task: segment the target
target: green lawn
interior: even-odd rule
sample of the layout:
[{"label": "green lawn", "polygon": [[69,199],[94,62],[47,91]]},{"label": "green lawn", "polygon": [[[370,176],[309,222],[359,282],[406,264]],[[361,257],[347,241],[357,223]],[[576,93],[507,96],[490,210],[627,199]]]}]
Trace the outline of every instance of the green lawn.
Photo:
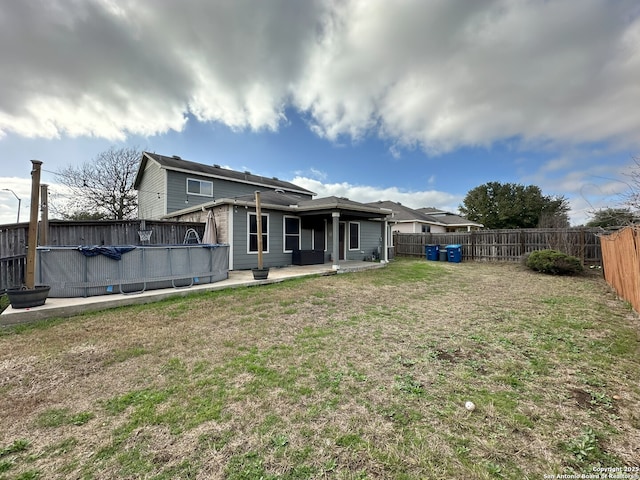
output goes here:
[{"label": "green lawn", "polygon": [[[627,304],[617,299],[599,276],[552,277],[534,273],[514,264],[446,263],[399,259],[382,270],[288,281],[272,285],[208,293],[0,331],[0,479],[226,478],[231,479],[300,479],[539,478],[554,474],[592,474],[599,468],[640,466],[640,321]],[[475,402],[474,411],[465,410],[465,401]]]}]

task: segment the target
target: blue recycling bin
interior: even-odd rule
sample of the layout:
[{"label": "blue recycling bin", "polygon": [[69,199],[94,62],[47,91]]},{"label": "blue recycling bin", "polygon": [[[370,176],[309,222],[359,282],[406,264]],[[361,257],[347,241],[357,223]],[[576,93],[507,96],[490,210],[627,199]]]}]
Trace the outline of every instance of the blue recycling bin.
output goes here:
[{"label": "blue recycling bin", "polygon": [[439,245],[426,245],[425,247],[426,259],[432,261],[438,261],[439,251]]},{"label": "blue recycling bin", "polygon": [[447,253],[447,257],[449,262],[460,263],[462,260],[462,246],[458,244],[454,244],[445,246]]}]

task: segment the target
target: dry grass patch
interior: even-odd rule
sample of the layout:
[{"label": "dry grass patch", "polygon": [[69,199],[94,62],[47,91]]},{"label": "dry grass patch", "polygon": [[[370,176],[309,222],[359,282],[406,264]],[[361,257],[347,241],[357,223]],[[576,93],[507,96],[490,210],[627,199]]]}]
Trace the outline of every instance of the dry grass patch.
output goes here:
[{"label": "dry grass patch", "polygon": [[[590,473],[594,467],[637,466],[640,455],[640,401],[637,316],[622,302],[618,301],[599,277],[547,277],[511,264],[443,264],[401,259],[382,270],[290,281],[274,285],[201,294],[150,305],[124,308],[5,332],[0,338],[0,479],[31,478],[287,478],[535,478],[554,473]],[[465,400],[473,400],[478,408],[471,412],[464,409]]]}]

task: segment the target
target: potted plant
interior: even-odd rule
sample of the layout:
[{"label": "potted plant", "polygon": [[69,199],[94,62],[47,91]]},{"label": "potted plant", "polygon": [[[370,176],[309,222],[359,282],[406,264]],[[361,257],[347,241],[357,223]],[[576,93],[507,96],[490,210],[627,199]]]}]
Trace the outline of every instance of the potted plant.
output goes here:
[{"label": "potted plant", "polygon": [[7,289],[7,294],[12,308],[16,309],[29,308],[44,305],[50,290],[50,286],[46,285],[37,285],[32,288],[28,288],[26,285],[18,288]]},{"label": "potted plant", "polygon": [[257,226],[257,237],[258,259],[258,267],[252,269],[253,276],[255,280],[264,280],[268,278],[269,271],[269,267],[263,267],[263,253],[262,230],[262,222],[260,198],[260,191],[255,191],[256,204]]}]

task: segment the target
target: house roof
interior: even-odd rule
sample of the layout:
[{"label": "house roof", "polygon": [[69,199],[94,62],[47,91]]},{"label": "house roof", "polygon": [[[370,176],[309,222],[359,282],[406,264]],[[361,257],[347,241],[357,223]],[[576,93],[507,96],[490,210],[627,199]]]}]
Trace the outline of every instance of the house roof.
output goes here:
[{"label": "house roof", "polygon": [[[294,213],[299,216],[330,213],[335,211],[348,212],[349,214],[368,218],[383,218],[390,214],[390,210],[353,201],[343,197],[331,196],[308,200],[294,194],[277,192],[269,190],[261,193],[260,197],[262,208],[279,210]],[[223,198],[200,205],[183,209],[165,216],[164,218],[170,218],[202,209],[211,208],[218,205],[225,204],[255,206],[255,195],[250,194],[229,198]]]},{"label": "house roof", "polygon": [[134,188],[138,188],[141,181],[144,170],[149,159],[156,161],[163,169],[195,174],[208,177],[216,178],[264,187],[272,189],[281,189],[290,192],[301,193],[307,195],[315,195],[315,193],[289,182],[284,181],[274,177],[266,177],[253,174],[249,172],[241,172],[220,167],[219,165],[208,165],[185,160],[177,156],[171,156],[171,157],[149,152],[143,152],[141,163],[138,170],[134,184]]},{"label": "house roof", "polygon": [[354,201],[344,197],[329,196],[310,200],[302,200],[298,205],[300,210],[311,210],[315,211],[322,210],[332,211],[337,210],[342,210],[357,211],[363,213],[368,213],[385,216],[392,212],[387,209]]},{"label": "house roof", "polygon": [[[302,199],[300,196],[284,192],[285,193],[269,190],[260,192],[261,203],[265,205],[294,208]],[[249,203],[255,203],[255,194],[248,194],[235,197],[232,199],[222,199],[220,200],[226,203],[234,202]]]}]

